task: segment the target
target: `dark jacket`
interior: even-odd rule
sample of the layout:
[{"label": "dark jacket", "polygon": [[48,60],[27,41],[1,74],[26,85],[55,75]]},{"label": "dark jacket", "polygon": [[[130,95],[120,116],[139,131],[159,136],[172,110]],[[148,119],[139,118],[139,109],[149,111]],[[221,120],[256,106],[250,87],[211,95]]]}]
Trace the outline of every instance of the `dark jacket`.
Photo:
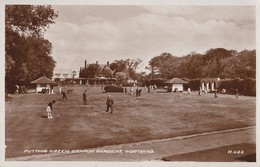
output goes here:
[{"label": "dark jacket", "polygon": [[53,102],[51,102],[47,105],[50,106],[51,110],[53,110],[52,106]]},{"label": "dark jacket", "polygon": [[111,98],[107,98],[106,104],[110,106],[114,105],[113,104],[113,99]]},{"label": "dark jacket", "polygon": [[86,100],[86,92],[84,92],[83,95],[83,100]]}]

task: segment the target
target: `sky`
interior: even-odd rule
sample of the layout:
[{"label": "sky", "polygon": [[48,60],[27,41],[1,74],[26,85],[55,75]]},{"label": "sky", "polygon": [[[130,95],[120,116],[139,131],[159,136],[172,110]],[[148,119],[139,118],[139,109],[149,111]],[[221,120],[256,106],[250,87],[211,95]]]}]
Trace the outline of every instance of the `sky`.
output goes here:
[{"label": "sky", "polygon": [[218,48],[233,49],[239,51],[256,49],[256,30],[255,7],[251,6],[196,6],[156,5],[146,6],[138,5],[134,6],[129,5],[125,6],[101,5],[90,5],[80,6],[72,5],[62,6],[52,6],[55,10],[59,12],[59,16],[45,33],[45,38],[49,40],[52,44],[53,48],[52,56],[57,63],[55,69],[69,69],[79,71],[79,68],[84,66],[85,59],[89,63],[96,63],[105,64],[108,60],[111,64],[114,60],[129,59],[140,59],[143,61],[138,71],[144,71],[150,60],[164,52],[168,52],[175,56],[184,56],[192,52],[203,53],[212,48]]}]

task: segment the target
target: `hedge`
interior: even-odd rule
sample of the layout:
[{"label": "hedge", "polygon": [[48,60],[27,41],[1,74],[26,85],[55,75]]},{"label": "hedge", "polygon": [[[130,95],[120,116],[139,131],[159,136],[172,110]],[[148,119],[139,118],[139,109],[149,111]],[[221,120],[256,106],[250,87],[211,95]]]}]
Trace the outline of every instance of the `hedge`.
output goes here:
[{"label": "hedge", "polygon": [[167,81],[164,79],[152,79],[150,80],[145,80],[143,84],[143,86],[147,86],[147,87],[151,85],[155,85],[158,87],[156,88],[161,88],[165,86],[165,83],[163,83]]},{"label": "hedge", "polygon": [[[189,82],[190,83],[186,85],[185,83],[184,88],[185,89],[188,89],[189,88],[194,91],[195,90],[199,90],[199,89],[201,85],[201,80],[199,79],[192,79],[194,80],[190,80]],[[187,85],[187,88],[186,87]]]},{"label": "hedge", "polygon": [[226,93],[231,94],[235,94],[237,88],[239,93],[240,94],[248,96],[256,96],[256,80],[251,78],[247,78],[249,79],[234,79],[224,80],[220,80],[219,86],[218,88],[219,90],[226,89]]}]

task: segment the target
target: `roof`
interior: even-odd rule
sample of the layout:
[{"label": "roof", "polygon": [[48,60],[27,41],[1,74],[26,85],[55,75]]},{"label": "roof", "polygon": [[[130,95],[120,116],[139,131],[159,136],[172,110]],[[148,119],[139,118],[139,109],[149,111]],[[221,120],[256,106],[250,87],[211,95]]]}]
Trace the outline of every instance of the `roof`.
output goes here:
[{"label": "roof", "polygon": [[[91,63],[93,64],[87,64],[86,67],[80,67],[80,71],[84,70],[82,69],[86,69],[90,66],[89,65],[95,64],[96,63]],[[96,64],[98,65],[99,65],[100,68],[103,69],[108,65],[105,64]],[[109,68],[109,67],[108,66],[108,68]]]},{"label": "roof", "polygon": [[181,79],[188,82],[191,80],[185,77]]},{"label": "roof", "polygon": [[174,78],[172,79],[168,80],[164,83],[177,84],[184,84],[189,83],[179,78]]},{"label": "roof", "polygon": [[109,66],[105,65],[102,70],[103,71],[108,70],[112,72],[112,71]]},{"label": "roof", "polygon": [[57,83],[44,76],[42,77],[41,77],[37,79],[36,80],[31,82],[33,84],[57,84]]}]

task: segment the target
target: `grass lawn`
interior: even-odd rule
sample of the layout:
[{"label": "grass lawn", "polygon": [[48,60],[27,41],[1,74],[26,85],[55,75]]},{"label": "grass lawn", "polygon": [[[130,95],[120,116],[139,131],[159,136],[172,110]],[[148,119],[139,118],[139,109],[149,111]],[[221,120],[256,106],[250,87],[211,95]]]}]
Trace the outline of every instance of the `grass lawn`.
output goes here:
[{"label": "grass lawn", "polygon": [[[88,91],[87,96],[88,101],[86,106],[82,105],[82,96],[83,92],[86,88],[82,86],[73,87],[73,93],[67,94],[68,100],[63,100],[61,94],[27,94],[6,102],[6,109],[5,113],[6,117],[6,158],[27,155],[29,154],[23,151],[27,149],[49,150],[57,149],[61,150],[82,149],[114,144],[126,143],[179,136],[228,129],[250,126],[254,126],[256,119],[256,102],[255,97],[240,96],[238,100],[233,95],[218,95],[218,98],[214,98],[214,94],[204,94],[200,96],[196,93],[189,95],[186,93],[148,93],[143,90],[141,98],[133,95],[121,93],[110,93],[114,100],[114,113],[112,114],[105,112],[106,108],[105,104],[108,93],[103,93],[100,87],[92,88]],[[53,112],[54,119],[47,119],[46,105],[54,98],[56,101]]]}]

